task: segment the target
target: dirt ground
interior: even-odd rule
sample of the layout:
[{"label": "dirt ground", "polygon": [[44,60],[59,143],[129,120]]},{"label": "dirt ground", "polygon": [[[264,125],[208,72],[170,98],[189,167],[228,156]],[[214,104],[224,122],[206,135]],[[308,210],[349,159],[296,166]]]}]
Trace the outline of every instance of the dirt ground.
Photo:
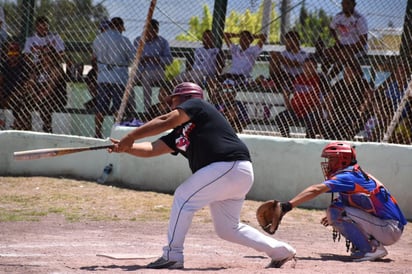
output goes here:
[{"label": "dirt ground", "polygon": [[[152,270],[143,268],[146,264],[157,258],[166,239],[167,218],[172,199],[170,195],[132,190],[100,185],[92,182],[37,177],[27,178],[0,177],[0,273],[123,273],[127,272],[140,273],[163,273],[169,270]],[[319,224],[324,211],[296,209],[286,215],[275,237],[289,243],[297,249],[297,262],[287,262],[281,269],[264,269],[270,260],[264,254],[248,248],[220,240],[214,233],[208,210],[204,209],[196,214],[185,244],[185,269],[173,272],[196,273],[279,273],[411,273],[412,259],[412,230],[409,223],[400,241],[394,245],[387,247],[389,253],[384,259],[374,262],[350,262],[343,238],[340,242],[333,242],[330,228],[325,228]],[[255,211],[260,202],[247,200],[242,211],[242,221],[256,227]],[[118,253],[131,254],[140,258],[135,260],[116,260],[95,256],[102,253],[114,254]]]}]

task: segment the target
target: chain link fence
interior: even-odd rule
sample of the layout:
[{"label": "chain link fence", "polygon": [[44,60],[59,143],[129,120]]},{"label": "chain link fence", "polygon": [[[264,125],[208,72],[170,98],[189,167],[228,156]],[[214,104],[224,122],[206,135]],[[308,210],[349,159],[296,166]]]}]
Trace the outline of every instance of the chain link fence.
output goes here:
[{"label": "chain link fence", "polygon": [[[410,96],[410,18],[411,1],[369,0],[304,0],[228,0],[224,1],[160,0],[156,3],[151,22],[146,23],[151,0],[111,0],[93,1],[63,0],[0,1],[1,38],[0,113],[0,125],[2,129],[28,130],[93,137],[108,137],[113,125],[137,126],[153,117],[170,110],[164,99],[180,81],[195,81],[205,89],[205,96],[226,117],[237,132],[300,138],[318,138],[411,144],[412,118]],[[153,27],[168,45],[156,46],[149,36],[139,40],[146,27],[148,34]],[[132,87],[124,111],[119,107],[128,84]],[[342,13],[349,2],[355,5],[355,13],[349,18]],[[109,98],[100,97],[103,84],[111,84],[104,89]],[[362,36],[366,37],[366,47],[361,46]],[[337,39],[330,32],[331,25],[335,30]]]}]

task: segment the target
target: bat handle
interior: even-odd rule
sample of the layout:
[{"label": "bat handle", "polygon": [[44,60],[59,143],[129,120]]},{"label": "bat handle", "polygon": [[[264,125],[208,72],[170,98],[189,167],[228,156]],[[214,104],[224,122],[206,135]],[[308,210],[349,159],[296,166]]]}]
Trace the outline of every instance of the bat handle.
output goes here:
[{"label": "bat handle", "polygon": [[92,147],[91,146],[89,150],[97,150],[109,148],[113,148],[114,145],[112,144],[110,145],[106,145],[100,146]]}]

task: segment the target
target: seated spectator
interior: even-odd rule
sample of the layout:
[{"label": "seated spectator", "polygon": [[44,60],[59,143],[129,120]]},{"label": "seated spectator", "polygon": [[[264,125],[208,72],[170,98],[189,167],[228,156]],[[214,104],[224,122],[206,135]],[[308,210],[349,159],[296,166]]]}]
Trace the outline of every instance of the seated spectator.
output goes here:
[{"label": "seated spectator", "polygon": [[[375,91],[370,103],[370,113],[367,119],[365,126],[364,136],[367,141],[379,141],[383,140],[384,135],[403,97],[408,86],[408,76],[410,75],[410,71],[408,65],[401,62],[397,64],[390,77],[385,83]],[[408,100],[400,114],[400,120],[406,118],[411,111],[411,103]]]},{"label": "seated spectator", "polygon": [[66,80],[66,76],[60,64],[60,54],[52,47],[43,50],[39,56],[39,62],[31,76],[29,87],[31,95],[31,106],[40,113],[40,116],[43,123],[43,131],[45,132],[52,133],[52,113],[64,108],[67,102]]},{"label": "seated spectator", "polygon": [[355,135],[359,132],[365,122],[363,112],[371,94],[371,88],[367,80],[363,78],[363,73],[359,63],[355,61],[352,61],[344,65],[344,77],[332,86],[331,92],[325,96],[325,110],[327,114],[326,120],[322,120],[322,117],[315,118],[314,121],[318,121],[317,126],[320,133],[325,139],[342,140],[352,140]]},{"label": "seated spectator", "polygon": [[174,78],[173,83],[173,87],[179,83],[184,82],[194,82],[201,86],[205,86],[207,80],[216,76],[220,74],[225,64],[225,60],[223,51],[215,46],[215,41],[214,36],[211,30],[205,30],[202,36],[202,41],[203,47],[196,48],[194,55],[192,59],[188,60],[187,65],[186,71],[180,74]]},{"label": "seated spectator", "polygon": [[5,43],[5,50],[6,54],[5,59],[1,62],[0,73],[0,98],[1,108],[10,108],[14,118],[12,128],[16,130],[31,130],[31,115],[30,106],[26,104],[28,100],[27,91],[28,91],[25,85],[29,72],[29,66],[27,66],[23,57],[20,46],[17,40],[12,40]]},{"label": "seated spectator", "polygon": [[237,133],[241,133],[246,126],[250,123],[246,108],[241,101],[236,100],[236,91],[230,88],[226,88],[228,89],[218,91],[210,89],[208,92],[209,100],[226,118],[232,127]]},{"label": "seated spectator", "polygon": [[275,85],[278,90],[288,89],[292,89],[294,80],[303,72],[303,64],[305,60],[309,57],[308,53],[301,49],[300,44],[300,37],[297,31],[290,31],[285,34],[284,38],[285,42],[285,50],[281,52],[271,52],[270,57],[269,67],[269,71],[270,79],[274,81]]},{"label": "seated spectator", "polygon": [[[241,102],[236,101],[236,88],[240,85],[248,83],[251,79],[251,74],[257,57],[258,57],[262,50],[263,45],[266,40],[265,34],[253,35],[248,31],[243,31],[239,34],[227,33],[224,34],[225,41],[231,53],[232,59],[231,65],[227,72],[217,76],[215,79],[211,79],[208,84],[209,99],[224,113],[226,117],[237,132],[241,132],[245,126],[249,123],[249,119],[246,113],[245,108]],[[232,43],[231,39],[239,36],[239,45]],[[255,39],[260,39],[256,45],[251,45]]]},{"label": "seated spectator", "polygon": [[171,111],[170,105],[168,104],[166,99],[167,99],[170,94],[170,92],[172,89],[171,85],[170,87],[166,81],[160,89],[159,88],[158,99],[158,103],[151,106],[145,114],[144,121],[145,122],[152,120],[153,118],[167,113]]},{"label": "seated spectator", "polygon": [[28,59],[36,65],[39,61],[39,57],[42,52],[47,50],[52,47],[57,52],[58,52],[61,59],[60,61],[64,59],[65,55],[64,54],[65,46],[63,41],[59,34],[50,32],[49,29],[49,20],[44,16],[38,16],[35,22],[35,31],[34,35],[27,38],[24,47],[23,52]]},{"label": "seated spectator", "polygon": [[[246,83],[251,80],[251,74],[256,60],[259,55],[266,40],[266,36],[263,34],[257,35],[253,35],[248,31],[243,31],[239,34],[225,33],[224,36],[225,41],[231,53],[232,58],[230,67],[227,72],[220,75],[215,79],[211,81],[210,88],[213,89],[222,88],[219,84],[224,84],[232,86],[238,85],[242,83]],[[239,45],[233,43],[231,39],[239,36]],[[260,39],[256,45],[251,45],[256,38]]]},{"label": "seated spectator", "polygon": [[[335,45],[324,50],[322,49],[318,49],[323,60],[323,66],[327,73],[328,71],[330,76],[332,79],[340,72],[343,66],[343,62],[354,59],[358,59],[361,57],[366,55],[367,49],[368,27],[366,18],[355,9],[356,4],[356,0],[342,0],[342,11],[334,16],[330,25],[330,32],[335,41]],[[330,69],[331,64],[333,66],[331,70]]]},{"label": "seated spectator", "polygon": [[323,85],[320,75],[317,72],[317,63],[315,59],[311,58],[306,58],[303,64],[303,73],[301,74],[294,80],[292,92],[289,91],[287,87],[283,87],[284,101],[286,109],[277,115],[274,120],[280,132],[283,137],[290,137],[289,126],[301,124],[306,127],[306,138],[314,138],[316,137],[313,125],[312,124],[312,114],[320,109]]},{"label": "seated spectator", "polygon": [[[141,85],[143,89],[144,103],[144,111],[148,111],[151,106],[152,98],[152,86],[158,85],[165,80],[165,67],[171,64],[173,60],[168,41],[158,34],[159,30],[159,22],[152,18],[147,30],[147,35],[139,65],[136,79],[136,83]],[[138,50],[139,42],[141,38],[139,35],[134,41],[134,47]]]}]

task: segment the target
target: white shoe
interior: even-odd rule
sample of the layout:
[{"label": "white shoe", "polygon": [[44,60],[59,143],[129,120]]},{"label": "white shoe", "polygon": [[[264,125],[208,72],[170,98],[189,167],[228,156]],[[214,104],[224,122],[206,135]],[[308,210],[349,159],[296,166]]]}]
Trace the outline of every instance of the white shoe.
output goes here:
[{"label": "white shoe", "polygon": [[371,261],[382,258],[388,254],[387,250],[385,248],[382,244],[380,244],[376,247],[370,252],[365,253],[362,257],[354,259],[353,260],[354,262]]}]

